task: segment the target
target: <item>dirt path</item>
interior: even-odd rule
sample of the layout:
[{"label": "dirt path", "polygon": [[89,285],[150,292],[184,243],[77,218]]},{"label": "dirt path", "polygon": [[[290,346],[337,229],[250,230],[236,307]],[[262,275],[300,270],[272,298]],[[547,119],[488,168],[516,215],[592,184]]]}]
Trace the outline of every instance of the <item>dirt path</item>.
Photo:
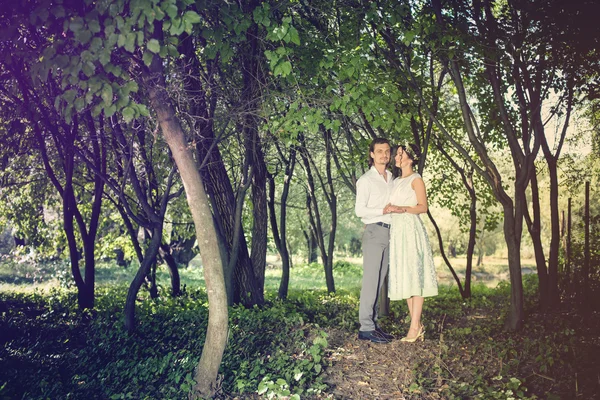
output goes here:
[{"label": "dirt path", "polygon": [[425,339],[425,342],[405,343],[397,339],[388,344],[374,344],[368,341],[357,340],[357,335],[343,331],[331,330],[329,334],[329,343],[332,351],[329,357],[332,365],[326,369],[324,381],[330,386],[329,393],[333,395],[335,399],[371,399],[376,400],[399,399],[441,399],[439,393],[419,393],[416,385],[411,388],[411,384],[416,383],[413,368],[416,364],[428,364],[433,366],[437,358],[436,354],[440,345],[435,341]]}]

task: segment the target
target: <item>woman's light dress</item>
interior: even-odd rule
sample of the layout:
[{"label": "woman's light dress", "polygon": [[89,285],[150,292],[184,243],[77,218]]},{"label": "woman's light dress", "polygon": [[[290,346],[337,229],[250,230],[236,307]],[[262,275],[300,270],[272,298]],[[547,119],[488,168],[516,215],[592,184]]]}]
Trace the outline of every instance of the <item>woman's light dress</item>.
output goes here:
[{"label": "woman's light dress", "polygon": [[[430,297],[438,294],[438,287],[433,257],[430,242],[424,225],[419,215],[408,213],[393,213],[390,236],[389,295],[390,300],[401,300],[415,296]],[[404,178],[400,177],[395,179],[394,186],[390,201],[393,205],[402,206],[417,206],[416,194],[411,185],[414,179],[421,177],[416,172]]]}]

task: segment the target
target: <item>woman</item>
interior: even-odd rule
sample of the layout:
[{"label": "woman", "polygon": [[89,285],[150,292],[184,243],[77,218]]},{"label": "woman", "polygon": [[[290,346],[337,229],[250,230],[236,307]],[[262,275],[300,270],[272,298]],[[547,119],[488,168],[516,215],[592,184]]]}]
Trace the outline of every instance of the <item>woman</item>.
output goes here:
[{"label": "woman", "polygon": [[427,212],[428,207],[425,187],[422,177],[412,169],[418,162],[421,153],[418,145],[406,143],[397,147],[394,158],[395,164],[393,171],[395,177],[394,186],[386,211],[392,213],[392,221],[390,235],[389,300],[399,300],[406,299],[411,321],[408,333],[401,341],[412,342],[424,339],[424,328],[420,321],[424,298],[437,295],[438,291],[434,262],[430,242],[425,228],[418,214]]}]

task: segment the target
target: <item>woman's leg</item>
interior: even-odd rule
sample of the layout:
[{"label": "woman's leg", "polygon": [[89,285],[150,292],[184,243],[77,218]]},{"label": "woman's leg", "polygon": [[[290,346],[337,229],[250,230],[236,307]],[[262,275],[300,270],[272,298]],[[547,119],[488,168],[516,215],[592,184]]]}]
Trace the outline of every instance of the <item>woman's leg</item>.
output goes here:
[{"label": "woman's leg", "polygon": [[406,300],[409,305],[409,311],[411,319],[411,322],[408,334],[407,335],[408,338],[412,338],[416,336],[420,333],[421,324],[420,322],[424,300],[424,297],[417,296],[413,296],[412,298]]}]

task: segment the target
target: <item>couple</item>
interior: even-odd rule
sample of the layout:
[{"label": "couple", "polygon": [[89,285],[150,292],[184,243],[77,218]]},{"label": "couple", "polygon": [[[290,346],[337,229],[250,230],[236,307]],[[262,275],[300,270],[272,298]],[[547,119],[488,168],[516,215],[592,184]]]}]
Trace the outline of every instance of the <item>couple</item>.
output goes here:
[{"label": "couple", "polygon": [[[357,338],[375,343],[387,343],[394,337],[377,327],[377,305],[381,286],[389,269],[388,292],[390,300],[399,300],[406,299],[411,321],[407,335],[401,340],[408,342],[423,340],[424,328],[421,322],[421,314],[424,298],[437,295],[437,282],[431,247],[424,225],[418,215],[427,212],[427,199],[424,183],[420,175],[413,170],[421,154],[418,146],[411,144],[395,146],[393,154],[388,139],[376,138],[371,144],[369,150],[369,162],[370,170],[361,176],[356,185],[357,190],[355,211],[357,216],[366,224],[362,242],[363,258],[363,275],[359,311],[360,330]],[[387,168],[393,156],[394,161],[391,173]]]}]

